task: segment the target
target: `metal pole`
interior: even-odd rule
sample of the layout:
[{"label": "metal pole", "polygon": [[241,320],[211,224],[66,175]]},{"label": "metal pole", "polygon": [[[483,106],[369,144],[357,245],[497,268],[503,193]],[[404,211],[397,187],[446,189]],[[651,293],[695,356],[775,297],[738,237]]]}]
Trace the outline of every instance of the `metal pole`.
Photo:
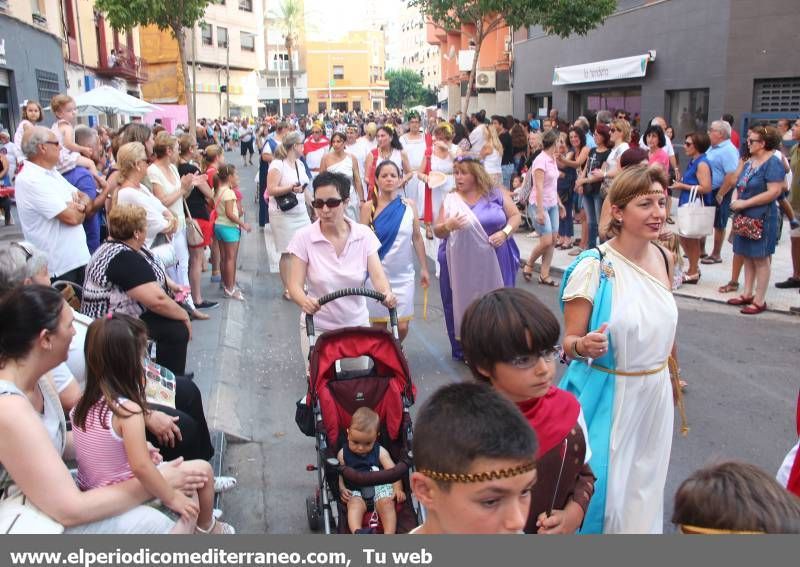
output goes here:
[{"label": "metal pole", "polygon": [[192,45],[191,49],[192,59],[192,105],[195,123],[196,123],[197,107],[196,66],[196,26],[193,26],[191,36]]},{"label": "metal pole", "polygon": [[280,56],[276,60],[277,69],[278,73],[278,91],[279,97],[278,102],[279,116],[283,118],[282,92],[282,78],[281,74],[282,60],[282,56],[280,53],[280,43],[276,41],[276,54]]},{"label": "metal pole", "polygon": [[226,40],[226,117],[230,117],[230,55],[230,40],[229,35]]}]

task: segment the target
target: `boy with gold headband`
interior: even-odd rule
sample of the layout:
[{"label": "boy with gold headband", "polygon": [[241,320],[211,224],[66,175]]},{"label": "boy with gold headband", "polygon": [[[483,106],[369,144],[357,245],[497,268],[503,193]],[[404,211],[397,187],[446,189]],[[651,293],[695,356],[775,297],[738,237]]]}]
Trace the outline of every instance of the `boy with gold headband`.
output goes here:
[{"label": "boy with gold headband", "polygon": [[414,463],[417,469],[411,476],[412,491],[427,511],[426,521],[410,533],[421,534],[476,534],[521,533],[527,519],[531,502],[531,491],[536,479],[536,466],[534,458],[537,448],[535,433],[514,405],[487,386],[475,383],[457,383],[443,387],[433,394],[417,414],[413,444]]}]

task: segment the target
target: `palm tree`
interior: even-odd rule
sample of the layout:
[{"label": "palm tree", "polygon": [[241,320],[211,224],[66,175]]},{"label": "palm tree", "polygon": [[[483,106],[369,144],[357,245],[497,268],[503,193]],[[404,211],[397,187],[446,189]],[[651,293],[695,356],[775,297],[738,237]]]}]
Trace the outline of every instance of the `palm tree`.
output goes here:
[{"label": "palm tree", "polygon": [[299,33],[304,24],[304,7],[303,0],[281,0],[278,5],[278,11],[271,13],[269,17],[273,19],[283,32],[284,36],[284,44],[287,50],[290,96],[290,113],[295,114],[295,91],[294,70],[292,52],[296,49]]}]

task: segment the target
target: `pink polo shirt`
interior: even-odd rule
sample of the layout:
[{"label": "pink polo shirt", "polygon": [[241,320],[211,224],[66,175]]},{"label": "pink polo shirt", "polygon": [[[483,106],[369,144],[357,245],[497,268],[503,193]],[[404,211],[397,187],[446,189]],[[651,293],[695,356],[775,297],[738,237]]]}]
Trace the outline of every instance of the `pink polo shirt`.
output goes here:
[{"label": "pink polo shirt", "polygon": [[[542,151],[533,162],[531,168],[535,172],[536,169],[544,171],[542,199],[542,205],[545,209],[558,205],[557,185],[559,173],[556,161],[553,157]],[[533,185],[529,200],[530,204],[535,205],[537,188],[534,180],[531,181]]]},{"label": "pink polo shirt", "polygon": [[[306,282],[309,296],[316,298],[344,288],[363,288],[367,275],[367,262],[369,255],[378,253],[380,242],[370,228],[365,225],[358,224],[345,217],[346,221],[350,227],[350,235],[340,256],[337,256],[333,246],[321,232],[319,220],[297,231],[289,244],[287,251],[296,256],[307,264]],[[314,317],[315,328],[326,330],[333,330],[344,327],[369,325],[369,316],[365,298],[361,296],[352,296],[335,300],[323,306]]]}]

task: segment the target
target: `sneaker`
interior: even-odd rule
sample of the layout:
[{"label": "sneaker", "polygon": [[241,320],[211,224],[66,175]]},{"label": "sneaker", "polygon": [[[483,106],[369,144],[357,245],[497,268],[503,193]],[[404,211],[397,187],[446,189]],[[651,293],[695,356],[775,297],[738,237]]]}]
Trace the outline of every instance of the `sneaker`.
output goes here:
[{"label": "sneaker", "polygon": [[800,280],[793,277],[789,277],[788,279],[782,282],[775,283],[775,287],[781,289],[785,289],[800,288]]},{"label": "sneaker", "polygon": [[214,309],[219,307],[219,302],[204,300],[203,302],[195,305],[196,308],[201,309]]},{"label": "sneaker", "polygon": [[214,478],[214,489],[215,493],[221,493],[226,492],[231,489],[235,487],[237,483],[237,478],[230,476],[218,476]]}]

